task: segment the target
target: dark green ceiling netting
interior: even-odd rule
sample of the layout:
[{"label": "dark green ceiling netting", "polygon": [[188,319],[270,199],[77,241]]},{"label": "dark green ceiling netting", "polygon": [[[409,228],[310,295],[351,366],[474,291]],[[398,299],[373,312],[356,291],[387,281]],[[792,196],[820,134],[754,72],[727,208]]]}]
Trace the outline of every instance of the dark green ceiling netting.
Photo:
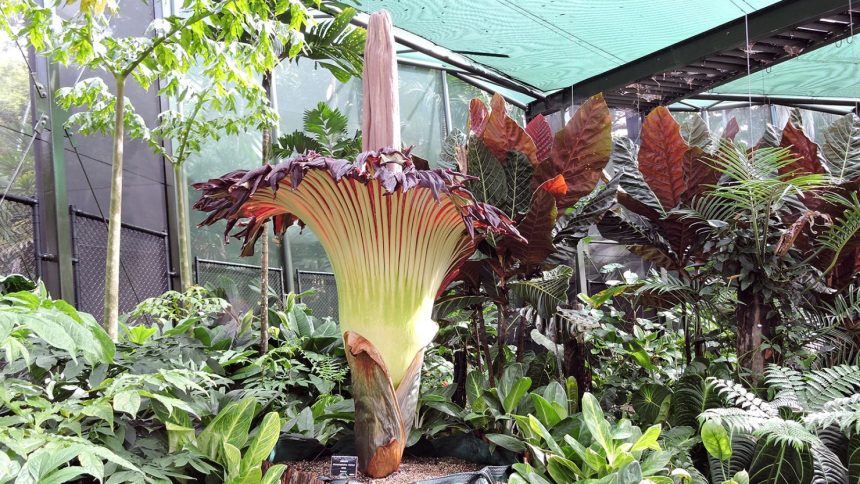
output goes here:
[{"label": "dark green ceiling netting", "polygon": [[806,53],[765,70],[713,89],[712,92],[727,94],[745,94],[750,93],[754,95],[819,97],[860,98],[860,35],[855,35],[850,42],[846,40]]},{"label": "dark green ceiling netting", "polygon": [[345,2],[369,13],[384,8],[392,14],[395,26],[422,37],[450,50],[462,52],[474,61],[496,69],[507,77],[523,82],[545,91],[559,89],[599,74],[774,3],[777,0],[349,0]]}]

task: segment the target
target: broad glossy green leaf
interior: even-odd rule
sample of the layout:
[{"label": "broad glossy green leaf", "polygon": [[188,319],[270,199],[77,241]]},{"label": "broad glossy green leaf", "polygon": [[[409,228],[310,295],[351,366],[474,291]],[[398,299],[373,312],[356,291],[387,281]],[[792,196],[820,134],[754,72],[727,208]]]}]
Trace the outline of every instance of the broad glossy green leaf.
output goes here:
[{"label": "broad glossy green leaf", "polygon": [[657,424],[648,428],[633,444],[630,450],[632,452],[642,451],[647,449],[657,451],[661,450],[658,440],[661,430],[661,426]]},{"label": "broad glossy green leaf", "polygon": [[520,440],[515,437],[505,434],[486,434],[485,437],[492,443],[498,446],[514,452],[522,452],[526,450],[526,445]]},{"label": "broad glossy green leaf", "polygon": [[265,475],[263,477],[261,484],[276,484],[280,482],[281,476],[284,472],[286,470],[286,466],[282,464],[276,464],[269,468]]},{"label": "broad glossy green leaf", "polygon": [[709,420],[702,425],[701,434],[702,442],[708,453],[720,461],[730,460],[732,453],[731,443],[727,431],[723,426],[716,422]]},{"label": "broad glossy green leaf", "polygon": [[221,411],[197,437],[198,449],[211,459],[218,461],[219,454],[222,448],[222,443],[225,442],[237,448],[242,448],[247,440],[257,401],[252,397],[248,397],[240,401],[231,403]]},{"label": "broad glossy green leaf", "polygon": [[532,415],[528,416],[529,427],[533,433],[542,439],[549,450],[557,455],[564,455],[563,451],[544,425],[535,417]]},{"label": "broad glossy green leaf", "polygon": [[638,417],[640,422],[648,424],[656,423],[665,419],[672,396],[671,390],[664,385],[653,383],[648,383],[641,386],[637,392],[633,395],[631,403]]},{"label": "broad glossy green leaf", "polygon": [[258,432],[256,436],[245,451],[242,457],[241,472],[244,473],[255,467],[259,467],[264,460],[268,457],[278,440],[281,428],[281,422],[277,412],[271,412],[266,415],[258,428]]},{"label": "broad glossy green leaf", "polygon": [[503,406],[505,413],[510,414],[514,412],[518,406],[520,402],[524,397],[531,385],[531,378],[527,377],[522,377],[513,384],[510,391],[505,397],[503,402]]},{"label": "broad glossy green leaf", "polygon": [[116,394],[113,398],[113,408],[118,412],[124,412],[129,414],[133,418],[135,417],[140,407],[141,402],[140,393],[136,390],[126,390]]},{"label": "broad glossy green leaf", "polygon": [[594,441],[600,445],[608,455],[614,452],[614,445],[612,441],[610,426],[609,422],[605,420],[603,411],[600,407],[597,399],[589,393],[584,393],[582,400],[582,411],[584,421]]},{"label": "broad glossy green leaf", "polygon": [[551,455],[548,459],[546,467],[549,474],[556,483],[571,483],[582,478],[582,472],[574,462],[561,456]]},{"label": "broad glossy green leaf", "polygon": [[552,404],[541,396],[535,393],[531,393],[530,398],[534,404],[538,419],[544,424],[547,429],[552,429],[556,424],[562,420],[562,418]]}]

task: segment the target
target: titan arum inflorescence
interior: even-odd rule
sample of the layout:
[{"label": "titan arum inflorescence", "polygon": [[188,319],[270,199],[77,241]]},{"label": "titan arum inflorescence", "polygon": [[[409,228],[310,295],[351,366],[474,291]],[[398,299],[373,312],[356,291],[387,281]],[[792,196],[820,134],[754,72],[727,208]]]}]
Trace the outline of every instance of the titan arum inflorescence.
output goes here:
[{"label": "titan arum inflorescence", "polygon": [[[437,294],[473,252],[476,240],[486,231],[520,238],[510,219],[497,208],[477,201],[462,184],[471,178],[448,169],[418,170],[408,151],[385,149],[361,154],[355,161],[329,158],[310,152],[276,164],[245,171],[236,171],[194,186],[204,193],[194,207],[210,214],[200,225],[210,225],[221,219],[227,220],[226,234],[238,227],[235,237],[243,239],[243,255],[250,255],[268,220],[272,220],[275,233],[282,235],[294,222],[307,227],[317,235],[331,262],[338,289],[340,323],[353,373],[353,392],[356,396],[356,428],[359,458],[366,473],[381,476],[396,470],[413,416],[424,347],[432,341],[438,327],[430,315]],[[395,429],[377,437],[380,428]],[[363,447],[362,441],[375,441]]]}]

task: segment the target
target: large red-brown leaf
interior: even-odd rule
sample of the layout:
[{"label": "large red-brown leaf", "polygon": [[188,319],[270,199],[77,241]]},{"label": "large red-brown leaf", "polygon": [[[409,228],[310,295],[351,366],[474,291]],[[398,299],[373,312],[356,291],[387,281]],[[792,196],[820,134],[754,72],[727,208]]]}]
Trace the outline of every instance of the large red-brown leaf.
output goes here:
[{"label": "large red-brown leaf", "polygon": [[481,137],[487,124],[488,112],[486,105],[478,99],[475,98],[470,101],[469,112],[469,134]]},{"label": "large red-brown leaf", "polygon": [[657,197],[665,210],[669,210],[677,206],[680,201],[685,190],[684,169],[684,156],[688,148],[680,132],[680,127],[667,108],[661,106],[654,109],[646,118],[641,130],[641,145],[639,153],[639,166],[643,177]]},{"label": "large red-brown leaf", "polygon": [[536,170],[534,183],[539,184],[562,174],[566,181],[568,189],[564,197],[558,201],[558,208],[563,209],[572,206],[580,199],[590,193],[596,186],[609,159],[612,150],[611,127],[611,116],[602,94],[598,94],[588,99],[577,111],[564,128],[555,135],[550,158],[541,163]]},{"label": "large red-brown leaf", "polygon": [[825,173],[825,170],[818,156],[818,147],[816,143],[808,138],[800,128],[797,128],[789,121],[786,125],[781,139],[780,146],[789,148],[791,152],[797,160],[781,168],[778,172],[782,175],[793,173],[796,175],[819,174]]},{"label": "large red-brown leaf", "polygon": [[514,258],[520,261],[521,268],[530,267],[541,264],[554,250],[552,232],[558,214],[557,201],[566,195],[568,186],[563,176],[559,175],[542,183],[533,194],[528,211],[517,225],[518,230],[527,242],[523,242],[510,237],[507,237],[501,241],[498,248],[500,252],[506,252]]},{"label": "large red-brown leaf", "polygon": [[700,147],[693,147],[686,152],[684,158],[685,188],[683,199],[687,203],[695,197],[708,190],[719,181],[720,173],[711,166],[709,160],[708,155]]},{"label": "large red-brown leaf", "polygon": [[536,146],[536,156],[539,161],[547,160],[551,153],[553,140],[552,131],[548,123],[541,113],[528,123],[525,128],[526,133],[532,138]]},{"label": "large red-brown leaf", "polygon": [[[671,212],[667,217],[656,222],[657,226],[661,229],[661,233],[669,243],[672,249],[679,259],[683,260],[684,256],[688,253],[688,249],[695,241],[695,230],[693,225],[687,220],[682,220],[680,215]],[[682,261],[679,267],[684,265]]]},{"label": "large red-brown leaf", "polygon": [[491,99],[491,109],[482,134],[482,138],[486,146],[500,162],[504,162],[507,158],[509,151],[521,152],[526,155],[533,166],[538,165],[537,151],[535,143],[529,135],[511,118],[507,114],[506,104],[504,98],[496,92]]},{"label": "large red-brown leaf", "polygon": [[722,138],[733,141],[739,132],[740,128],[736,118],[732,117],[726,126],[723,132]]}]

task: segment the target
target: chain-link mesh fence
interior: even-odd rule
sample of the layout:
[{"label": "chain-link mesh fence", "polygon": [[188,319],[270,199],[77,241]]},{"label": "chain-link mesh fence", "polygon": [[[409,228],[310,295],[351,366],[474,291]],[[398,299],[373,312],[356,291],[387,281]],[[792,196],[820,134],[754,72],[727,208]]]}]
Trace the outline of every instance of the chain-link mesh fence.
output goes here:
[{"label": "chain-link mesh fence", "polygon": [[[237,313],[241,314],[252,308],[257,307],[260,301],[260,266],[259,266],[196,258],[195,263],[195,282],[199,285],[218,292],[230,302]],[[269,268],[269,288],[270,300],[279,305],[283,299],[284,291],[282,268]]]},{"label": "chain-link mesh fence", "polygon": [[38,247],[38,213],[36,200],[8,195],[0,205],[0,276],[15,273],[24,275],[33,280],[37,279],[40,275]]},{"label": "chain-link mesh fence", "polygon": [[330,317],[337,320],[338,316],[338,297],[334,274],[325,272],[305,271],[297,270],[297,289],[299,293],[313,289],[314,293],[303,297],[302,301],[313,311],[313,315],[320,318]]},{"label": "chain-link mesh fence", "polygon": [[[170,289],[168,251],[166,234],[124,224],[121,229],[119,309],[121,313],[130,311],[142,300],[162,294]],[[72,209],[71,214],[72,237],[74,258],[75,289],[78,309],[89,313],[98,319],[102,319],[103,307],[107,237],[107,223],[100,217]]]}]

